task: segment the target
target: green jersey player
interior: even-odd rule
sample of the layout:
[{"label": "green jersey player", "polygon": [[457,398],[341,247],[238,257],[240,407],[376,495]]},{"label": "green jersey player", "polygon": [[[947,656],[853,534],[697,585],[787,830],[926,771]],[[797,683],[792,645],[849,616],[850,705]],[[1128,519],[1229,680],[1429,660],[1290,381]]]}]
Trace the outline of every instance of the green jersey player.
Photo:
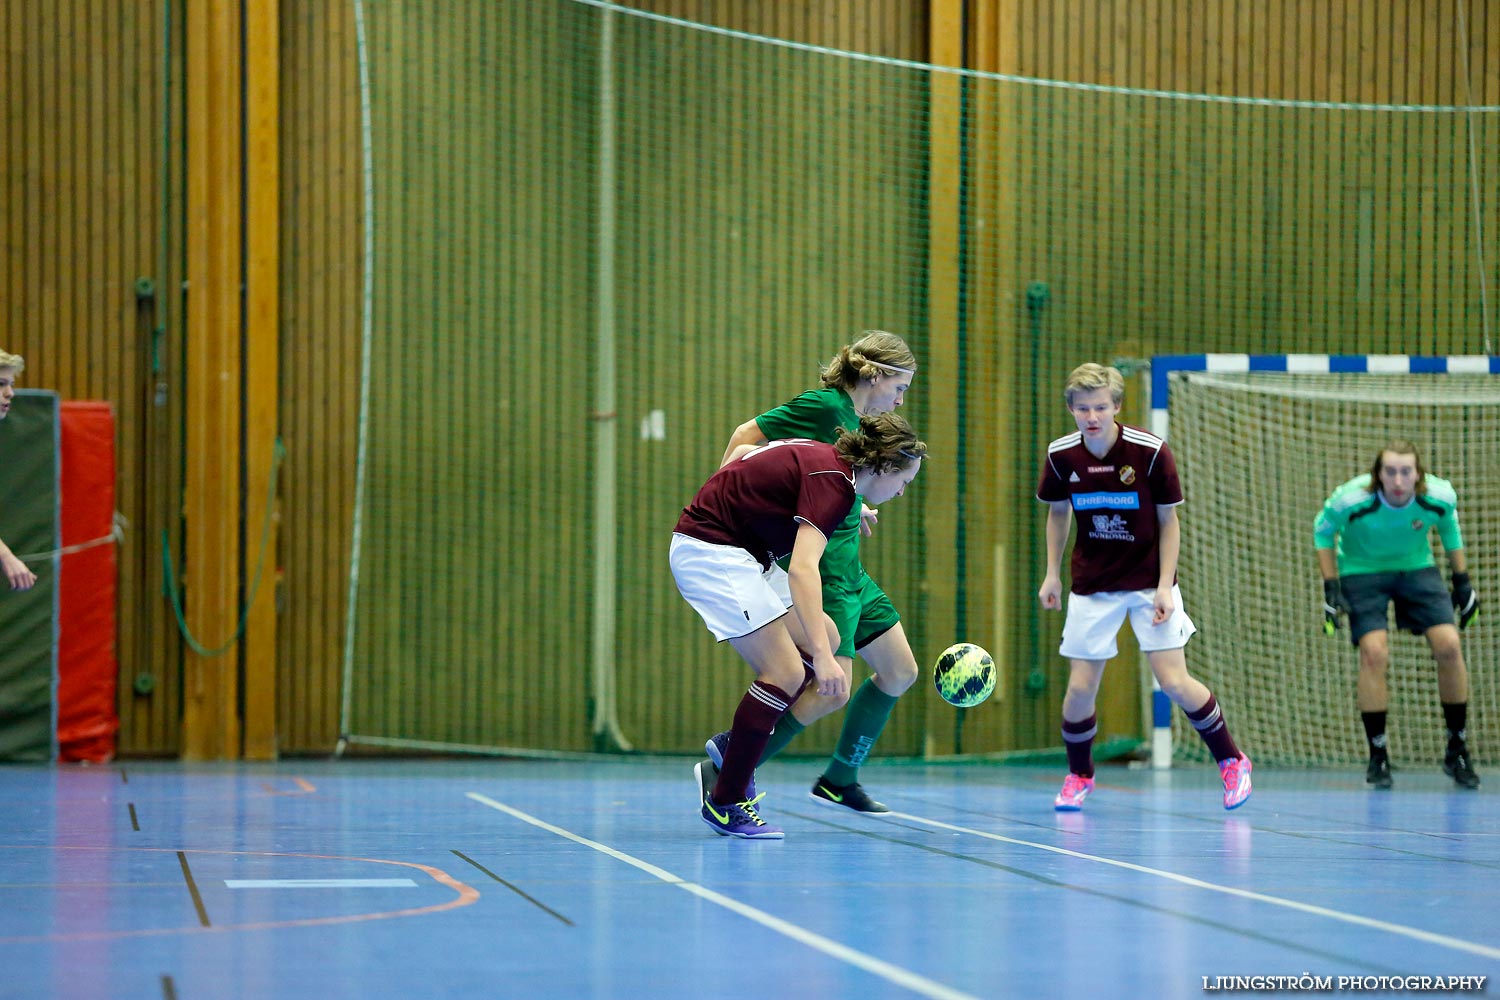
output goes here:
[{"label": "green jersey player", "polygon": [[[859,556],[860,538],[871,534],[879,511],[858,501],[827,544],[821,562],[823,608],[838,628],[840,641],[834,655],[850,678],[856,652],[870,665],[874,675],[842,698],[830,698],[813,691],[803,694],[780,721],[759,760],[769,760],[809,724],[847,704],[844,726],[829,763],[810,791],[815,800],[865,813],[889,812],[888,808],[868,795],[858,781],[858,770],[882,731],[899,696],[913,685],[919,669],[892,602],[863,569]],[[892,412],[901,405],[916,373],[916,359],[902,338],[884,331],[866,331],[856,342],[842,347],[822,373],[821,385],[740,425],[732,434],[720,465],[769,440],[803,438],[829,443],[837,441],[839,429],[858,427],[861,417]],[[718,733],[704,745],[716,765],[723,758],[729,733]]]},{"label": "green jersey player", "polygon": [[[1352,641],[1359,651],[1357,698],[1371,753],[1365,780],[1375,788],[1388,789],[1392,784],[1386,737],[1389,606],[1394,605],[1397,627],[1426,637],[1437,665],[1439,693],[1449,739],[1442,769],[1464,788],[1477,788],[1480,782],[1472,767],[1466,741],[1468,682],[1459,633],[1475,617],[1479,604],[1467,573],[1455,489],[1449,481],[1427,474],[1414,444],[1400,440],[1388,443],[1376,457],[1370,472],[1350,480],[1333,491],[1314,523],[1314,539],[1325,590],[1325,632],[1335,633],[1340,613],[1347,613]],[[1450,564],[1451,591],[1445,587],[1433,557],[1429,536],[1434,527]]]}]

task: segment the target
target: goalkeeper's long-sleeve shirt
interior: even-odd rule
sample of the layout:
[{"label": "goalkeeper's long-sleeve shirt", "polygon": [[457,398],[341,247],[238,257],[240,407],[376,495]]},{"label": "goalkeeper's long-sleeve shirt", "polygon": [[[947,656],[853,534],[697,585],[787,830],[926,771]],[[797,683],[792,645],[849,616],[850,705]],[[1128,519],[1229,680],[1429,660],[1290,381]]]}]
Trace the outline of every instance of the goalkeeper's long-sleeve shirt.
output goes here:
[{"label": "goalkeeper's long-sleeve shirt", "polygon": [[1428,532],[1435,527],[1445,551],[1450,553],[1464,546],[1458,519],[1456,491],[1450,482],[1430,474],[1423,476],[1426,490],[1401,507],[1392,507],[1378,489],[1371,491],[1371,475],[1363,474],[1341,485],[1329,496],[1314,523],[1315,548],[1322,550],[1336,547],[1340,575],[1415,570],[1435,565]]}]

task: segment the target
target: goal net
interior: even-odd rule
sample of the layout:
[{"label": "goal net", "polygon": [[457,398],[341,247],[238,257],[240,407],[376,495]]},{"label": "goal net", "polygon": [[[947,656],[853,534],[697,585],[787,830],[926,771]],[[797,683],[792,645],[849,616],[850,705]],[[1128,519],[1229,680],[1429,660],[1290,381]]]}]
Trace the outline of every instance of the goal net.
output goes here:
[{"label": "goal net", "polygon": [[[1462,635],[1470,682],[1469,739],[1477,761],[1500,762],[1500,630],[1494,623],[1500,586],[1500,377],[1482,374],[1325,374],[1173,372],[1168,378],[1170,438],[1186,493],[1180,571],[1185,602],[1200,631],[1188,648],[1189,670],[1216,691],[1238,742],[1259,762],[1313,766],[1361,762],[1367,747],[1355,700],[1358,661],[1345,626],[1332,639],[1322,634],[1321,585],[1312,536],[1314,519],[1334,487],[1369,469],[1386,441],[1402,438],[1418,445],[1426,469],[1456,485],[1466,558],[1482,602],[1480,615]],[[1394,764],[1422,770],[1441,761],[1445,739],[1434,664],[1424,638],[1391,632],[1388,733]],[[1204,761],[1207,752],[1180,712],[1173,712],[1175,758]],[[1448,563],[1433,531],[1434,554],[1446,580]]]}]

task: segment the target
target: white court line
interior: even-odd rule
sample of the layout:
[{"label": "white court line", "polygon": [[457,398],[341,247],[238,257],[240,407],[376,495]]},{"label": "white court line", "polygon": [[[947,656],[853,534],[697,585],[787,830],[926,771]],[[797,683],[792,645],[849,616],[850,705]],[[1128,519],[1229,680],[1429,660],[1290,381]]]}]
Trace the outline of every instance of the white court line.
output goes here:
[{"label": "white court line", "polygon": [[1500,949],[1381,920],[1356,915],[1323,907],[1213,883],[1175,873],[1127,862],[955,825],[915,815],[893,811],[882,815],[886,818],[897,818],[947,830],[1121,868],[1161,878],[1188,886],[1287,908],[1309,914],[1386,932],[1455,950],[1500,960]]},{"label": "white court line", "polygon": [[264,888],[344,888],[415,887],[416,883],[412,879],[400,878],[381,879],[375,878],[313,878],[311,879],[260,879],[224,880],[225,887],[233,889]]},{"label": "white court line", "polygon": [[467,792],[468,798],[539,828],[628,864],[658,879],[732,911],[794,940],[921,995],[939,1000],[979,1000],[972,995],[953,989],[895,965],[856,950],[666,871],[649,863],[551,824],[476,792]]}]

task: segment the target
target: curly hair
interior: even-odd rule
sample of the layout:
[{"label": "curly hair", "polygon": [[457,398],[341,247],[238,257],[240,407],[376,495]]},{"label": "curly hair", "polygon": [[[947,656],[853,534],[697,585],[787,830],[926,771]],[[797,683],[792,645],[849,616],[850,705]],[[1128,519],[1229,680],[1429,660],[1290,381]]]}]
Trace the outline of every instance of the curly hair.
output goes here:
[{"label": "curly hair", "polygon": [[10,354],[0,348],[0,369],[7,368],[13,369],[16,374],[20,374],[25,368],[24,360],[21,356]]},{"label": "curly hair", "polygon": [[902,338],[895,334],[878,330],[866,331],[854,342],[841,348],[828,365],[822,369],[821,382],[826,387],[852,388],[862,378],[873,380],[881,375],[914,373],[917,367],[915,356]]},{"label": "curly hair", "polygon": [[881,415],[861,417],[857,431],[839,428],[835,447],[840,457],[849,462],[855,470],[870,469],[879,474],[905,469],[927,457],[928,448],[905,419],[892,411]]}]

